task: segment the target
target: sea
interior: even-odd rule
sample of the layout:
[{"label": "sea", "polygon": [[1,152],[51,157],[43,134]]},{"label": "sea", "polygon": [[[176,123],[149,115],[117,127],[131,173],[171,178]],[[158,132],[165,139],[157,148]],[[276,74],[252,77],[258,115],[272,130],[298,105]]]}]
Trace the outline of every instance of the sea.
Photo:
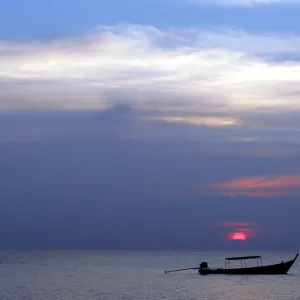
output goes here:
[{"label": "sea", "polygon": [[297,251],[290,252],[266,251],[255,252],[251,251],[238,252],[230,251],[189,252],[161,251],[104,251],[88,250],[36,251],[0,251],[0,300],[154,300],[158,299],[179,300],[223,300],[227,299],[234,300],[258,299],[265,300],[291,300],[300,299],[300,260],[295,263],[288,275],[276,276],[238,276],[214,275],[202,276],[198,275],[196,270],[190,270],[165,274],[165,270],[195,267],[202,261],[207,261],[210,267],[224,267],[224,257],[247,255],[262,255],[264,264],[281,262],[281,260],[289,260],[293,258]]}]

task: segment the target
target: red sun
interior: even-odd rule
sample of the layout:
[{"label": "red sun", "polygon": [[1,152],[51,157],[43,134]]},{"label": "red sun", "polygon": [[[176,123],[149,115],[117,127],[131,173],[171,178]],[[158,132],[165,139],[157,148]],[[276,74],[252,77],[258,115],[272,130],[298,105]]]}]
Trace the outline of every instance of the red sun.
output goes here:
[{"label": "red sun", "polygon": [[248,235],[247,233],[242,231],[237,231],[239,232],[234,232],[229,234],[228,237],[228,239],[233,240],[239,240],[244,241],[248,239]]}]

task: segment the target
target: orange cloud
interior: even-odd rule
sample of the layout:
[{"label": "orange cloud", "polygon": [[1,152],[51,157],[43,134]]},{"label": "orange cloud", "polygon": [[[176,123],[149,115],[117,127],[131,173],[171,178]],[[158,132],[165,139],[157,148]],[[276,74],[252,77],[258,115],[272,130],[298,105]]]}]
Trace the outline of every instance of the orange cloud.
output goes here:
[{"label": "orange cloud", "polygon": [[295,196],[296,193],[300,195],[300,174],[293,175],[269,176],[257,176],[232,180],[230,181],[215,184],[211,185],[218,190],[221,194],[226,195],[235,196],[233,195],[243,194],[248,196],[257,197],[284,196]]}]

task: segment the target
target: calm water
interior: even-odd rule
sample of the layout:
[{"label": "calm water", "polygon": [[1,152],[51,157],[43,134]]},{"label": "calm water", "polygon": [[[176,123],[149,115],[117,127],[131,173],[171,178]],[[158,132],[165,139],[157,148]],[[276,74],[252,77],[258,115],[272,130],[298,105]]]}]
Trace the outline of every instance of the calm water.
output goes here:
[{"label": "calm water", "polygon": [[207,260],[212,267],[224,266],[224,257],[238,255],[263,255],[265,263],[274,263],[293,258],[296,252],[250,252],[244,253],[212,252],[208,253],[200,252],[170,252],[94,251],[0,251],[1,262],[0,269],[0,300],[7,300],[97,300],[103,300],[134,299],[138,300],[171,299],[194,299],[229,299],[233,300],[254,299],[300,299],[300,260],[296,262],[289,275],[283,276],[227,276],[219,275],[199,276],[194,270],[164,275],[164,270],[178,268],[193,267],[203,260]]}]

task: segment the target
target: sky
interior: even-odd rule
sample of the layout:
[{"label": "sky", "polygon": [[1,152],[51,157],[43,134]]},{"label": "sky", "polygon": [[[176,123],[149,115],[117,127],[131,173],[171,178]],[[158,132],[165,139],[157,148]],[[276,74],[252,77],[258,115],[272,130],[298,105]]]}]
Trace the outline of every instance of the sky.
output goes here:
[{"label": "sky", "polygon": [[28,1],[14,0],[1,3],[0,18],[0,222],[1,248],[52,248],[143,249],[290,249],[300,249],[299,235],[300,187],[300,84],[300,1],[294,0],[139,0],[84,1],[76,0]]}]

